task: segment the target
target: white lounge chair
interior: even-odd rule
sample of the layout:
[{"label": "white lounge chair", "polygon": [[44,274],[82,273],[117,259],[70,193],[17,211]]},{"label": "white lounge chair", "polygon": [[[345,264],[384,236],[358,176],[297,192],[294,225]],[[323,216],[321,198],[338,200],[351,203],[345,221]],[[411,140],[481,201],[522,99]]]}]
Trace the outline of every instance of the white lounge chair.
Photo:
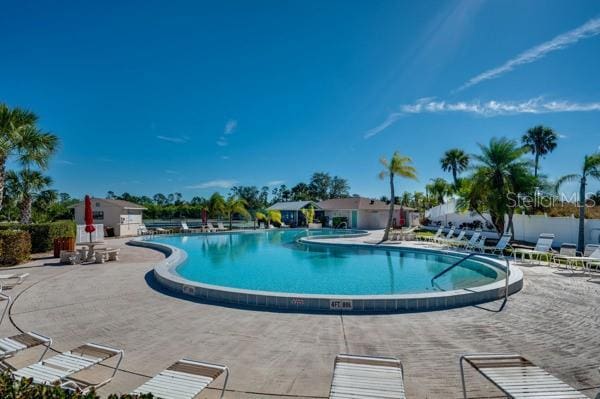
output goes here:
[{"label": "white lounge chair", "polygon": [[466,230],[462,229],[459,233],[457,237],[445,240],[442,241],[442,244],[449,246],[461,245],[460,244],[464,241],[466,233]]},{"label": "white lounge chair", "polygon": [[440,244],[444,242],[445,241],[450,240],[453,238],[455,229],[453,227],[451,228],[450,228],[447,234],[447,235],[444,236],[443,234],[438,237],[433,239],[432,242]]},{"label": "white lounge chair", "polygon": [[516,262],[518,253],[521,255],[521,260],[524,261],[527,255],[531,261],[535,257],[540,261],[541,256],[545,256],[549,262],[550,258],[552,249],[552,245],[554,238],[554,234],[542,233],[539,237],[535,246],[534,249],[517,248],[513,249],[513,255]]},{"label": "white lounge chair", "polygon": [[14,273],[10,274],[0,274],[0,290],[12,288],[17,285],[21,284],[29,275],[29,273]]},{"label": "white lounge chair", "polygon": [[484,252],[485,250],[485,244],[487,237],[484,235],[480,235],[479,239],[472,245],[470,246],[465,247],[466,250],[474,252]]},{"label": "white lounge chair", "polygon": [[443,227],[440,227],[434,234],[433,236],[423,235],[419,235],[418,238],[423,241],[432,241],[440,237],[443,232]]},{"label": "white lounge chair", "polygon": [[402,363],[398,359],[390,358],[341,354],[336,357],[334,365],[334,373],[331,384],[329,398],[336,399],[358,398],[363,399],[405,399]]},{"label": "white lounge chair", "polygon": [[41,361],[47,352],[53,340],[50,338],[34,332],[27,332],[0,339],[0,361],[4,366],[6,368],[11,369],[10,365],[6,363],[6,360],[12,357],[18,353],[27,349],[39,346],[44,346],[45,348],[39,360]]},{"label": "white lounge chair", "polygon": [[205,230],[201,229],[197,229],[189,228],[187,222],[181,222],[181,228],[182,232],[187,233],[193,233],[202,232]]},{"label": "white lounge chair", "polygon": [[[72,350],[56,355],[24,368],[14,371],[13,374],[17,379],[26,378],[31,378],[35,384],[45,385],[60,384],[62,388],[78,390],[85,392],[92,388],[97,388],[111,381],[118,370],[123,357],[123,352],[122,350],[92,343],[88,343]],[[71,377],[74,374],[91,368],[117,355],[119,356],[118,361],[111,376],[106,380],[99,383],[89,384]]]},{"label": "white lounge chair", "polygon": [[154,232],[153,230],[149,230],[145,225],[146,224],[141,224],[138,228],[138,235],[150,235],[154,234]]},{"label": "white lounge chair", "polygon": [[467,398],[464,370],[464,362],[468,363],[510,398],[537,399],[548,399],[552,398],[561,399],[588,399],[588,397],[534,364],[522,356],[515,354],[473,354],[461,356],[460,364],[463,393],[463,398]]},{"label": "white lounge chair", "polygon": [[[572,272],[579,264],[584,269],[589,266],[591,266],[600,261],[600,244],[587,244],[584,249],[584,252],[582,256],[578,251],[575,251],[575,255],[571,255],[571,256],[559,254],[553,256],[553,261],[558,265],[558,261],[565,261],[567,266],[571,268]],[[573,243],[568,245],[574,245]],[[561,247],[561,253],[562,251],[562,245]]]},{"label": "white lounge chair", "polygon": [[190,360],[186,359],[182,359],[169,367],[138,388],[132,393],[135,395],[150,394],[165,399],[193,399],[210,384],[225,372],[225,377],[220,397],[222,398],[226,389],[229,376],[229,370],[226,366]]},{"label": "white lounge chair", "polygon": [[481,236],[481,232],[477,231],[476,230],[468,240],[464,240],[460,243],[459,243],[455,246],[462,247],[467,250],[473,248],[479,240]]},{"label": "white lounge chair", "polygon": [[508,233],[504,233],[500,238],[495,246],[484,246],[484,252],[489,252],[490,254],[503,255],[505,250],[509,248],[513,249],[512,248],[509,244],[512,237],[512,235]]},{"label": "white lounge chair", "polygon": [[562,243],[558,253],[552,255],[551,261],[559,268],[564,264],[560,262],[563,261],[566,267],[571,266],[572,259],[577,257],[582,254],[578,252],[576,244],[570,243]]}]

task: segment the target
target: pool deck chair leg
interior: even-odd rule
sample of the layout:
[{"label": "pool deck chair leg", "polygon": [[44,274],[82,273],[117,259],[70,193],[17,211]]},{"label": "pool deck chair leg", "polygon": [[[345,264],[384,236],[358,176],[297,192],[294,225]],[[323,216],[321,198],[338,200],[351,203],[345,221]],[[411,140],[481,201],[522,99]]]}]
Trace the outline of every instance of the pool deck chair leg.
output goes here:
[{"label": "pool deck chair leg", "polygon": [[334,399],[360,398],[365,399],[405,399],[403,368],[401,362],[395,358],[364,356],[341,354],[336,357],[334,365],[334,374],[332,379],[329,398]]},{"label": "pool deck chair leg", "polygon": [[227,386],[229,375],[229,370],[226,366],[186,359],[182,359],[172,365],[136,389],[133,393],[135,395],[150,394],[165,399],[193,399],[222,374],[226,374],[221,392],[220,398],[223,398]]},{"label": "pool deck chair leg", "polygon": [[459,361],[464,399],[467,399],[467,394],[464,370],[464,362],[468,363],[478,372],[510,398],[529,399],[553,398],[584,399],[588,397],[547,372],[520,355],[516,354],[507,354],[487,353],[485,354],[469,354],[461,356]]}]

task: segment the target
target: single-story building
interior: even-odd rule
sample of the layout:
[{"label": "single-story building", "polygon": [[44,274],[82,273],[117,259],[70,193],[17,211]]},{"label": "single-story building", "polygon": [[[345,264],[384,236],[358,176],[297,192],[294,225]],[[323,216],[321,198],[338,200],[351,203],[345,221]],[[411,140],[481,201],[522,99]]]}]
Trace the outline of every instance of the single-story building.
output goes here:
[{"label": "single-story building", "polygon": [[295,227],[298,226],[302,226],[306,224],[306,220],[302,212],[302,209],[306,209],[312,206],[315,211],[315,219],[318,220],[320,208],[318,204],[312,201],[290,201],[286,202],[279,202],[270,206],[267,210],[277,210],[281,212],[283,224]]},{"label": "single-story building", "polygon": [[[389,215],[390,204],[388,202],[362,197],[351,197],[347,198],[339,198],[322,201],[318,203],[319,209],[323,210],[325,217],[329,219],[329,225],[333,227],[337,227],[345,221],[348,228],[369,229],[381,229],[386,227]],[[415,221],[413,208],[404,207],[399,205],[395,205],[393,219],[393,225],[397,227],[404,226],[411,226]]]},{"label": "single-story building", "polygon": [[[91,199],[94,221],[95,224],[103,224],[105,228],[113,228],[115,236],[130,236],[137,235],[139,227],[142,225],[142,214],[144,207],[128,201],[96,198]],[[85,224],[85,205],[83,200],[81,202],[73,206],[75,220],[76,224],[81,225]]]}]

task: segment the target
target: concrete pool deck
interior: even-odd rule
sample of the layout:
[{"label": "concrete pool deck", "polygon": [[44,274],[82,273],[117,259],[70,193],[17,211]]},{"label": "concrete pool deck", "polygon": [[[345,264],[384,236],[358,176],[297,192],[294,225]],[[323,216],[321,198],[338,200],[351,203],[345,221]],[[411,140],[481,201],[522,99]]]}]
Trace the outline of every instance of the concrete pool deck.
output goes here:
[{"label": "concrete pool deck", "polygon": [[[123,348],[126,354],[121,369],[113,381],[99,391],[104,395],[113,392],[128,392],[178,359],[184,357],[225,364],[232,370],[226,398],[327,398],[335,355],[341,352],[399,357],[404,365],[407,396],[415,398],[460,398],[461,394],[458,361],[460,354],[471,352],[518,352],[592,398],[600,391],[600,275],[590,282],[586,276],[540,266],[521,265],[525,277],[523,290],[511,297],[506,308],[498,313],[499,302],[436,312],[375,315],[347,315],[282,313],[232,308],[198,302],[174,296],[156,284],[151,273],[154,264],[165,256],[151,249],[125,246],[126,239],[110,241],[111,247],[121,246],[121,261],[97,265],[59,266],[54,258],[40,259],[12,269],[29,272],[30,276],[23,284],[7,292],[15,299],[9,317],[0,328],[0,336],[17,333],[15,326],[25,331],[34,330],[54,338],[53,348],[61,351],[91,341]],[[469,398],[503,397],[498,390],[472,370],[468,370]],[[16,366],[29,365],[39,353],[32,349],[10,361]],[[214,389],[199,397],[216,398],[219,392]]]}]

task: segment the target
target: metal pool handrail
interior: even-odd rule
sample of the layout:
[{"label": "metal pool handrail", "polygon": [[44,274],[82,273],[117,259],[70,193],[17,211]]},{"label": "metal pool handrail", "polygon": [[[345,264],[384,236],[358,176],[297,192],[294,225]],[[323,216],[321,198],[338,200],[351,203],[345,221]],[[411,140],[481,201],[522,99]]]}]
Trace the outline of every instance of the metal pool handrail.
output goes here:
[{"label": "metal pool handrail", "polygon": [[[435,287],[434,280],[435,280],[463,262],[475,256],[479,256],[497,259],[499,258],[485,254],[472,252],[454,263],[436,275],[431,279],[431,285]],[[500,309],[501,311],[507,302],[509,293],[509,286],[510,266],[509,262],[507,258],[503,258],[506,263],[505,293],[505,297],[502,305]]]}]

